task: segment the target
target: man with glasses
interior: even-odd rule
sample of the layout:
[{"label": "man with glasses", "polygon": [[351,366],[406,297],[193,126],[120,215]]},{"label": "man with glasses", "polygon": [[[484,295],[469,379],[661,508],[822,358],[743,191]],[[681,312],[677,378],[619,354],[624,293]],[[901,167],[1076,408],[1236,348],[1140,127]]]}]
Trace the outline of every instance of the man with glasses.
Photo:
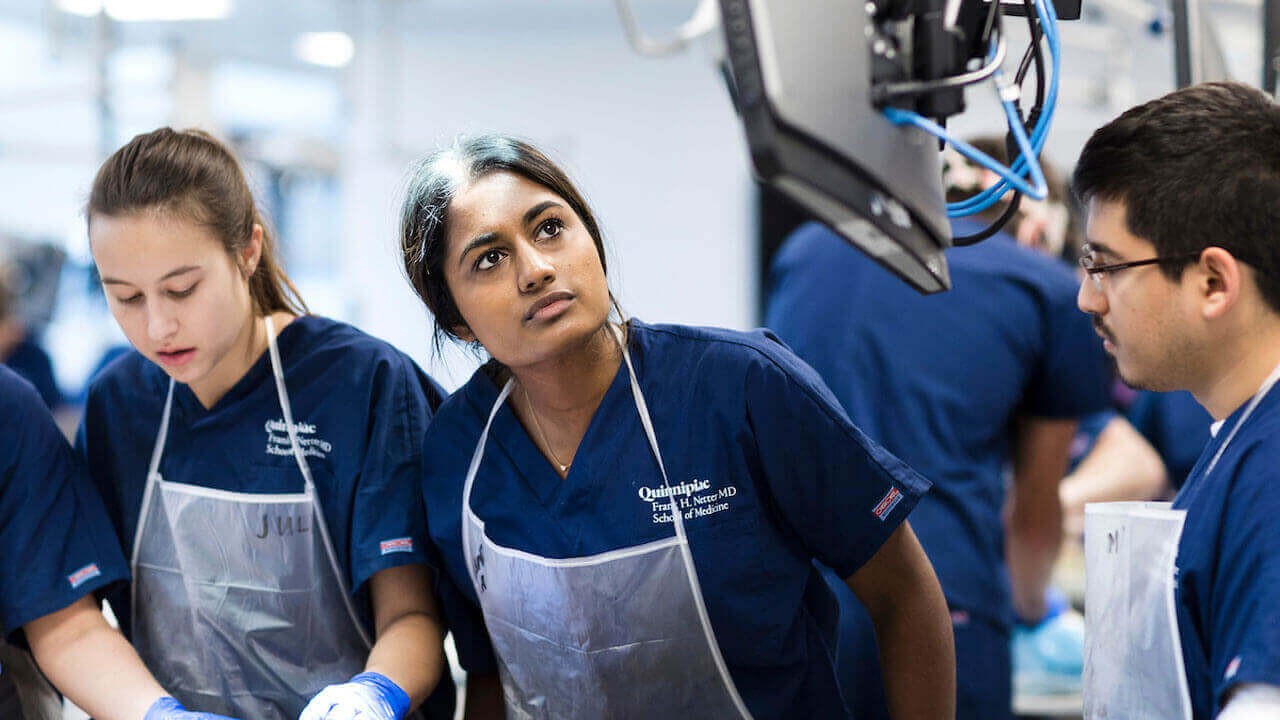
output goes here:
[{"label": "man with glasses", "polygon": [[1089,717],[1280,718],[1280,392],[1271,389],[1280,372],[1280,109],[1262,92],[1236,83],[1212,83],[1184,89],[1132,109],[1094,133],[1081,153],[1072,185],[1088,211],[1087,240],[1080,262],[1087,276],[1080,286],[1077,305],[1088,314],[1126,383],[1153,391],[1189,390],[1215,419],[1212,438],[1171,507],[1105,508],[1089,511],[1087,525],[1089,643],[1084,683]]}]

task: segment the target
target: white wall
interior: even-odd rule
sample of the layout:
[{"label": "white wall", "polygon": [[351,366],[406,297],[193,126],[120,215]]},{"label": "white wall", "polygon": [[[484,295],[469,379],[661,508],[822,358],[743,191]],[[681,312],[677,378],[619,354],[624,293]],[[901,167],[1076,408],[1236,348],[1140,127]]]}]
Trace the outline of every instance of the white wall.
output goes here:
[{"label": "white wall", "polygon": [[630,52],[606,2],[576,23],[566,25],[564,16],[523,13],[501,19],[455,18],[396,41],[381,34],[356,38],[360,58],[347,78],[352,114],[345,174],[347,198],[342,207],[347,247],[343,271],[356,323],[410,352],[448,387],[464,382],[475,362],[468,358],[440,363],[431,357],[428,320],[402,277],[396,246],[396,220],[408,163],[459,134],[492,131],[513,133],[532,140],[566,166],[595,208],[608,242],[611,284],[626,312],[646,320],[714,324],[745,329],[754,321],[756,267],[749,167],[741,131],[716,69],[698,52],[667,59],[645,59]]}]

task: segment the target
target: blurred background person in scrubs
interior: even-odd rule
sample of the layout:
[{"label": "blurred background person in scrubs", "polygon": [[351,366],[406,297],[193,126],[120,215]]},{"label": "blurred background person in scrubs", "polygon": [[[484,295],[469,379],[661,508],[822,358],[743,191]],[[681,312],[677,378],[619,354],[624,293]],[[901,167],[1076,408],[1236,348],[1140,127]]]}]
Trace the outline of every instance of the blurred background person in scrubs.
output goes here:
[{"label": "blurred background person in scrubs", "polygon": [[[765,323],[821,374],[857,425],[936,484],[918,507],[918,532],[946,593],[956,638],[958,681],[957,718],[1011,718],[1013,692],[1012,641],[1016,625],[1049,632],[1063,605],[1047,602],[1046,593],[1063,533],[1059,487],[1079,420],[1108,407],[1106,361],[1089,324],[1074,308],[1075,275],[1062,264],[1004,234],[947,253],[954,289],[938,296],[921,296],[822,226],[811,222],[795,231],[774,256],[768,288]],[[887,717],[876,656],[877,641],[857,601],[835,583],[829,583],[841,597],[840,675],[859,718]],[[979,218],[952,222],[956,235],[975,233],[987,224]],[[1062,233],[1027,232],[1027,245],[1058,241]],[[1078,688],[1080,669],[1078,652],[1073,664],[1058,671]]]},{"label": "blurred background person in scrubs", "polygon": [[[128,569],[96,491],[89,482],[82,465],[32,385],[7,368],[0,365],[0,489],[0,626],[5,634],[0,646],[0,716],[8,720],[60,720],[64,709],[55,688],[101,720],[219,720],[213,715],[188,711],[157,683],[124,637],[105,620],[98,597],[108,588],[128,582]],[[40,670],[31,659],[22,647],[29,647]]]},{"label": "blurred background person in scrubs", "polygon": [[0,361],[29,382],[35,387],[46,407],[55,410],[63,403],[63,397],[55,377],[51,358],[30,327],[20,308],[21,297],[16,286],[21,275],[18,264],[7,258],[0,244]]}]

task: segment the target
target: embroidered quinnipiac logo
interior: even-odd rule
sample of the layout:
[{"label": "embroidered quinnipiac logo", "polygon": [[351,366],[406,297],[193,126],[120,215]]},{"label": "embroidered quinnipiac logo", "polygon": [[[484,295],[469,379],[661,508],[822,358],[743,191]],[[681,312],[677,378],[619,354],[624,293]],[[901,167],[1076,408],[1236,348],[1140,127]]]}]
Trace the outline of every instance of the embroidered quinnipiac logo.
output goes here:
[{"label": "embroidered quinnipiac logo", "polygon": [[895,487],[891,487],[889,490],[872,510],[873,515],[878,519],[883,522],[886,518],[903,498],[902,493]]},{"label": "embroidered quinnipiac logo", "polygon": [[638,499],[647,506],[645,511],[651,514],[653,524],[674,523],[673,509],[679,509],[686,523],[728,511],[737,506],[738,488],[734,485],[717,486],[712,480],[695,478],[678,484],[657,486],[638,486],[637,491]]},{"label": "embroidered quinnipiac logo", "polygon": [[[266,454],[277,456],[293,456],[293,447],[288,432],[288,427],[283,418],[267,420],[264,425],[266,433]],[[318,435],[316,425],[305,422],[297,422],[295,428],[304,456],[309,457],[326,458],[333,450],[332,444]]]}]

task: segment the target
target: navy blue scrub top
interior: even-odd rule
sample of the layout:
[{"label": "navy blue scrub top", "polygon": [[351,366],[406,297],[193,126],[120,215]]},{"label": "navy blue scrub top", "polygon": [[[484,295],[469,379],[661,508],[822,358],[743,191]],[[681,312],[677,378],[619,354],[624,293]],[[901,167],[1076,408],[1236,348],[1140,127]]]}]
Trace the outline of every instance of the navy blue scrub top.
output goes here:
[{"label": "navy blue scrub top", "polygon": [[0,599],[0,616],[5,636],[12,639],[24,624],[64,608],[91,592],[128,578],[128,570],[97,492],[89,482],[79,458],[61,434],[35,388],[8,368],[0,366],[0,485]]},{"label": "navy blue scrub top", "polygon": [[[693,502],[710,513],[685,512],[694,561],[713,628],[731,674],[748,708],[756,718],[847,718],[817,622],[805,606],[804,593],[815,557],[848,578],[875,553],[927,489],[929,483],[854,428],[820,378],[771,334],[632,322],[628,346],[672,485],[699,483]],[[673,536],[674,529],[657,494],[663,480],[643,430],[623,363],[592,419],[566,479],[561,479],[506,405],[497,413],[472,492],[472,505],[494,542],[551,558],[591,555]],[[460,531],[462,494],[467,468],[485,422],[500,390],[490,363],[442,405],[426,436],[427,466],[423,486],[431,534],[445,563],[441,594],[464,668],[476,673],[497,672],[476,596],[464,562]],[[722,501],[700,504],[697,498],[718,496]]]},{"label": "navy blue scrub top", "polygon": [[1210,437],[1211,417],[1189,392],[1181,391],[1164,393],[1144,391],[1139,393],[1127,413],[1131,423],[1152,445],[1164,462],[1170,482],[1176,488],[1182,487]]},{"label": "navy blue scrub top", "polygon": [[[950,605],[1004,624],[1012,621],[1011,591],[1004,562],[1002,510],[1005,498],[1005,470],[1010,458],[1012,430],[1017,417],[1078,418],[1107,408],[1108,363],[1088,317],[1076,309],[1077,280],[1059,261],[1021,247],[1002,234],[975,245],[946,251],[954,289],[932,296],[921,295],[826,228],[813,222],[795,231],[780,248],[771,267],[765,322],[821,375],[858,427],[935,484],[911,517],[911,524],[932,562]],[[974,229],[957,222],[957,233]]]},{"label": "navy blue scrub top", "polygon": [[63,398],[55,379],[51,360],[48,354],[31,335],[27,335],[14,347],[9,356],[3,359],[3,363],[34,386],[45,405],[52,409],[62,404]]},{"label": "navy blue scrub top", "polygon": [[1203,451],[1188,480],[1175,499],[1173,507],[1187,511],[1177,559],[1177,617],[1194,714],[1197,719],[1209,720],[1219,714],[1226,691],[1240,683],[1262,683],[1280,686],[1280,418],[1280,389],[1272,389],[1231,441],[1212,473],[1205,476],[1205,468],[1244,410],[1243,406],[1233,413]]},{"label": "navy blue scrub top", "polygon": [[[368,627],[373,628],[363,584],[379,570],[408,564],[429,564],[421,498],[417,486],[424,462],[420,440],[442,392],[406,355],[346,324],[315,316],[301,316],[282,328],[277,339],[288,395],[338,560]],[[223,490],[253,493],[297,493],[305,486],[285,428],[268,353],[264,352],[246,374],[208,411],[185,384],[176,384],[170,427],[159,471],[167,480]],[[170,379],[161,369],[133,350],[110,362],[90,383],[84,420],[75,441],[104,500],[120,544],[130,556],[152,453]],[[127,591],[109,597],[126,632],[130,629]]]}]

